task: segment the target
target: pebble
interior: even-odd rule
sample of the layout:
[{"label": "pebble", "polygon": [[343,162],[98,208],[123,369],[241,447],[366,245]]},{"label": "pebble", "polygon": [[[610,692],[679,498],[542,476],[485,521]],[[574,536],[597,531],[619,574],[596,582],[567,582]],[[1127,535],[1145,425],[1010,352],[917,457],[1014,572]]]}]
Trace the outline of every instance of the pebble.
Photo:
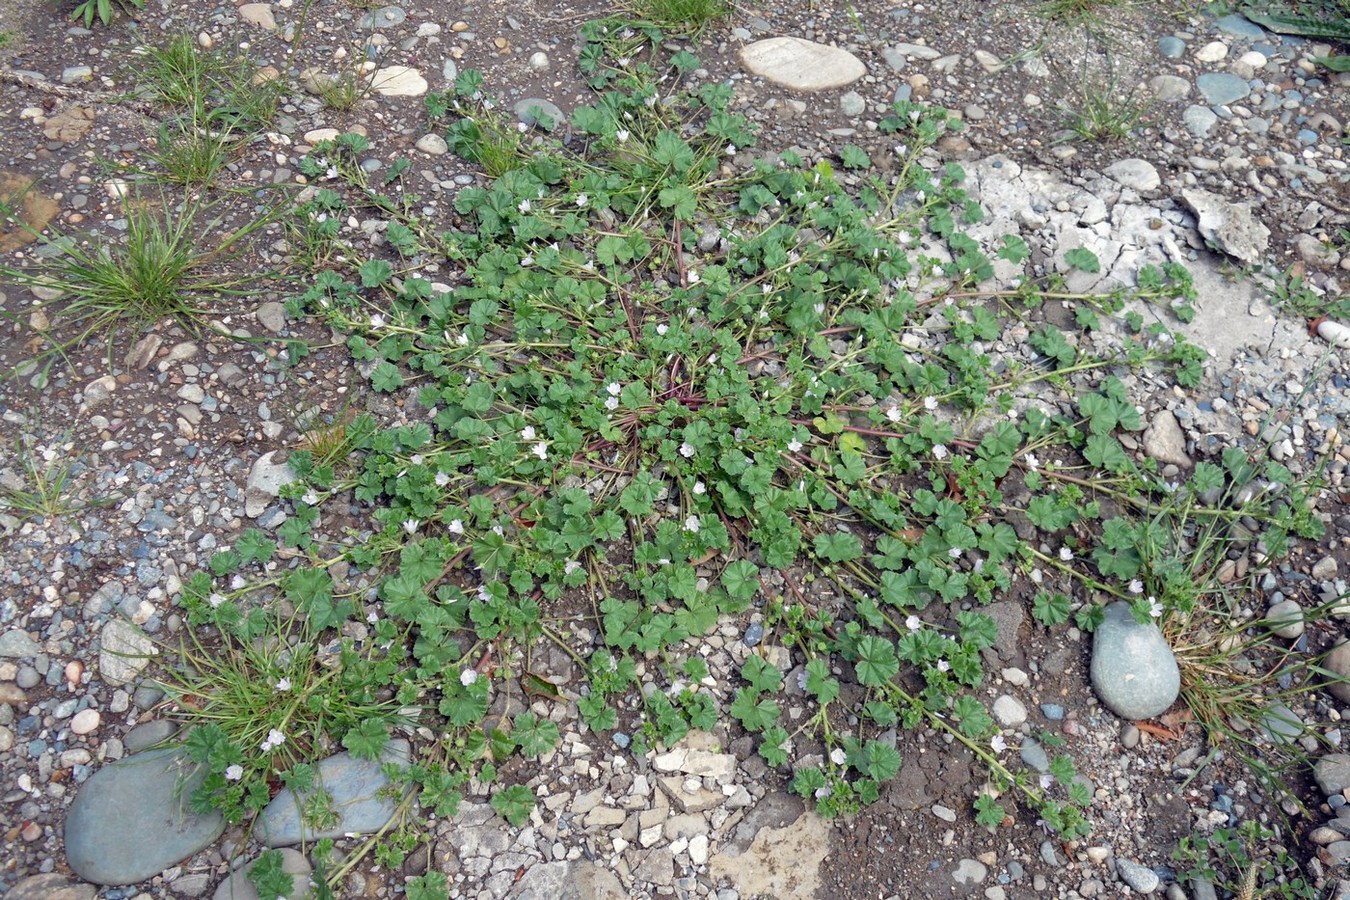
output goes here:
[{"label": "pebble", "polygon": [[[1143,450],[1147,455],[1161,463],[1187,468],[1195,464],[1186,450],[1186,437],[1175,415],[1167,410],[1159,410],[1152,418],[1142,437]],[[1160,184],[1155,170],[1152,177]],[[1112,174],[1108,168],[1107,175]]]},{"label": "pebble", "polygon": [[300,816],[301,803],[289,788],[285,788],[276,795],[259,816],[255,827],[260,838],[268,847],[281,847],[309,840],[340,837],[348,833],[360,834],[378,831],[388,823],[397,810],[397,800],[380,792],[390,783],[381,768],[386,764],[408,765],[410,744],[402,738],[389,741],[378,760],[359,759],[345,752],[323,759],[316,766],[316,782],[322,785],[331,797],[330,809],[336,814],[336,823],[326,828],[303,828]]},{"label": "pebble", "polygon": [[1305,626],[1303,609],[1297,601],[1290,599],[1273,604],[1267,611],[1266,616],[1272,633],[1279,637],[1287,639],[1295,639],[1304,633]]},{"label": "pebble", "polygon": [[845,93],[840,97],[839,104],[840,110],[845,116],[854,117],[861,115],[866,111],[866,102],[862,96],[853,90]]},{"label": "pebble", "polygon": [[447,141],[439,135],[435,134],[426,134],[417,140],[415,145],[418,150],[429,155],[439,156],[447,153],[449,149]]},{"label": "pebble", "polygon": [[1210,105],[1221,106],[1232,104],[1246,98],[1251,92],[1251,88],[1246,80],[1235,75],[1224,73],[1206,73],[1196,78],[1195,86]]},{"label": "pebble", "polygon": [[1161,184],[1161,179],[1155,167],[1150,163],[1142,159],[1132,158],[1118,161],[1106,167],[1104,173],[1122,185],[1140,192],[1155,191]]},{"label": "pebble", "polygon": [[100,721],[100,714],[95,709],[85,709],[78,712],[72,717],[69,725],[71,732],[77,735],[86,735],[91,733],[99,727]]},{"label": "pebble", "polygon": [[992,710],[995,719],[1002,728],[1014,728],[1024,723],[1027,719],[1028,714],[1025,705],[1010,695],[1005,694],[998,697],[993,703]]},{"label": "pebble", "polygon": [[188,810],[182,800],[207,776],[204,768],[188,763],[181,749],[151,750],[103,767],[83,784],[66,814],[64,837],[67,863],[79,877],[95,884],[117,885],[132,884],[148,879],[211,844],[223,832],[225,822],[218,812],[202,816]]},{"label": "pebble", "polygon": [[1145,894],[1150,893],[1157,889],[1160,883],[1160,878],[1152,869],[1131,861],[1117,858],[1116,863],[1117,871],[1122,881],[1134,890]]},{"label": "pebble", "polygon": [[1314,778],[1325,796],[1329,796],[1340,793],[1350,786],[1350,754],[1340,753],[1331,753],[1322,757],[1314,764],[1313,771]]},{"label": "pebble", "polygon": [[1114,713],[1127,720],[1147,719],[1162,713],[1176,700],[1180,689],[1180,673],[1173,653],[1156,625],[1152,623],[1138,623],[1129,605],[1119,601],[1106,606],[1104,620],[1094,633],[1090,672],[1092,687],[1103,704]]},{"label": "pebble", "polygon": [[526,98],[514,104],[513,111],[519,121],[528,126],[538,125],[549,130],[564,125],[567,121],[565,115],[557,105],[547,99],[539,98]]},{"label": "pebble", "polygon": [[794,37],[773,37],[743,46],[739,52],[742,65],[753,74],[767,79],[790,89],[813,92],[842,87],[854,82],[866,75],[866,67],[855,55],[843,49]]}]

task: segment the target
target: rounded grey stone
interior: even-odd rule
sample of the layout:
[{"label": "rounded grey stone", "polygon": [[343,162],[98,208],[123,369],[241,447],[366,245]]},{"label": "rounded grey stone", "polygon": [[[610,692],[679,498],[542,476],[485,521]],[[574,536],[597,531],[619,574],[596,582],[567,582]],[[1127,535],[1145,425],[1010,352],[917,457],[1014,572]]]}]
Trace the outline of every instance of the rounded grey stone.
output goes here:
[{"label": "rounded grey stone", "polygon": [[1279,637],[1287,639],[1295,639],[1304,633],[1305,627],[1304,611],[1298,602],[1292,599],[1288,599],[1269,606],[1266,616],[1272,633]]},{"label": "rounded grey stone", "polygon": [[1331,676],[1328,680],[1327,689],[1336,699],[1344,703],[1350,703],[1350,641],[1342,637],[1323,660],[1322,666]]},{"label": "rounded grey stone", "polygon": [[[551,101],[540,98],[526,98],[514,104],[513,110],[518,119],[527,126],[539,125],[547,130],[551,130],[566,123],[566,117],[559,107]],[[544,117],[550,120],[546,125],[543,121]]]},{"label": "rounded grey stone", "polygon": [[1183,113],[1182,119],[1183,125],[1189,133],[1198,138],[1206,137],[1217,123],[1218,119],[1217,115],[1207,107],[1196,105],[1190,105]]},{"label": "rounded grey stone", "polygon": [[1011,695],[1004,694],[998,697],[993,703],[992,710],[994,717],[1000,726],[1006,728],[1014,728],[1024,723],[1027,718],[1027,710],[1024,704]]},{"label": "rounded grey stone", "polygon": [[302,823],[300,813],[304,805],[289,788],[283,789],[262,812],[256,823],[257,836],[269,847],[277,847],[330,837],[335,838],[351,833],[367,833],[377,831],[386,825],[397,811],[398,799],[384,795],[389,782],[382,769],[385,764],[407,765],[411,745],[406,740],[396,739],[389,742],[379,760],[359,759],[343,752],[317,764],[316,788],[322,787],[331,797],[331,808],[337,816],[337,824],[328,829],[309,829]]},{"label": "rounded grey stone", "polygon": [[1209,104],[1219,106],[1234,103],[1247,97],[1251,91],[1249,83],[1238,76],[1226,73],[1206,73],[1196,78],[1196,86]]},{"label": "rounded grey stone", "polygon": [[32,658],[41,652],[41,646],[23,629],[14,628],[7,631],[0,637],[0,657],[9,658]]},{"label": "rounded grey stone", "polygon": [[1141,893],[1150,893],[1157,889],[1160,883],[1159,876],[1151,869],[1138,863],[1122,859],[1116,859],[1117,871],[1121,879],[1133,889]]},{"label": "rounded grey stone", "polygon": [[1326,754],[1315,763],[1313,771],[1314,777],[1319,787],[1326,796],[1339,794],[1350,786],[1350,754],[1340,753]]},{"label": "rounded grey stone", "polygon": [[49,873],[31,876],[15,884],[4,896],[8,900],[94,900],[97,890],[93,885],[80,883],[63,874]]},{"label": "rounded grey stone", "polygon": [[848,91],[840,97],[839,104],[840,109],[843,114],[850,117],[854,117],[864,114],[866,107],[866,103],[863,97],[855,91]]},{"label": "rounded grey stone", "polygon": [[184,860],[211,844],[222,833],[225,823],[219,812],[201,816],[190,811],[188,799],[205,778],[206,769],[190,761],[182,749],[174,748],[136,754],[99,770],[81,787],[68,812],[65,824],[65,846],[69,867],[84,880],[95,884],[120,885],[139,883]]},{"label": "rounded grey stone", "polygon": [[1162,713],[1176,700],[1180,689],[1179,669],[1171,649],[1155,623],[1138,623],[1128,603],[1116,602],[1106,607],[1104,619],[1094,635],[1090,674],[1092,686],[1102,704],[1117,715],[1128,720],[1147,719]]}]

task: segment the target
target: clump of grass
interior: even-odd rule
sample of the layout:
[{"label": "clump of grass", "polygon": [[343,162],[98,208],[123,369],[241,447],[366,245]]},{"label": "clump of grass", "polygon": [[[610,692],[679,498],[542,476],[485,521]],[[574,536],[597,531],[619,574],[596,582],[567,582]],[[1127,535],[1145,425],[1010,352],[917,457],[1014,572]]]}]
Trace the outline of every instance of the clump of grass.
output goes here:
[{"label": "clump of grass", "polygon": [[1144,122],[1149,108],[1147,101],[1140,99],[1133,90],[1122,92],[1114,78],[1104,83],[1082,85],[1076,98],[1062,101],[1059,108],[1065,128],[1080,140],[1108,142],[1126,139]]},{"label": "clump of grass", "polygon": [[142,71],[144,82],[151,95],[178,112],[161,126],[156,149],[148,154],[160,171],[139,173],[176,183],[192,185],[210,185],[235,152],[270,123],[281,89],[279,82],[260,79],[257,67],[249,60],[202,49],[191,35],[183,34],[161,47],[146,47],[140,52],[148,60]]},{"label": "clump of grass", "polygon": [[1068,27],[1087,23],[1099,23],[1101,11],[1120,5],[1121,0],[1046,0],[1031,11],[1035,15]]},{"label": "clump of grass", "polygon": [[728,14],[731,7],[725,0],[634,0],[630,8],[634,14],[672,32],[695,35],[700,35],[714,23]]},{"label": "clump of grass", "polygon": [[0,485],[0,498],[8,510],[22,520],[33,519],[41,520],[58,519],[84,505],[70,497],[79,456],[73,453],[74,445],[68,432],[59,440],[44,447],[25,431],[20,435],[17,450],[18,463],[21,470],[11,482]]},{"label": "clump of grass", "polygon": [[74,335],[60,338],[45,334],[52,343],[50,352],[61,353],[101,334],[110,340],[125,325],[144,326],[168,318],[194,333],[201,331],[209,311],[199,303],[204,295],[238,293],[256,281],[256,274],[225,274],[218,265],[235,258],[248,238],[270,222],[274,214],[268,213],[210,243],[222,230],[223,214],[207,221],[212,205],[193,198],[176,207],[164,194],[150,202],[133,193],[125,199],[126,225],[124,237],[118,242],[83,244],[68,237],[42,238],[49,252],[35,255],[29,268],[0,266],[0,276],[29,287],[56,293],[56,300],[44,301],[43,306],[61,305],[50,321]]},{"label": "clump of grass", "polygon": [[[208,767],[209,775],[190,800],[199,809],[220,808],[232,822],[265,806],[270,798],[268,784],[279,777],[302,791],[314,778],[305,761],[328,755],[339,745],[364,758],[376,758],[392,727],[404,722],[397,703],[379,692],[363,660],[349,640],[324,641],[299,618],[257,608],[245,611],[218,593],[189,600],[189,613],[194,625],[208,621],[221,628],[221,644],[207,647],[192,630],[190,642],[179,649],[180,667],[170,671],[162,683],[175,714],[194,723],[186,743],[189,754]],[[217,556],[248,556],[250,563],[269,559],[275,546],[256,530],[248,531],[233,550]],[[295,578],[288,582],[309,601],[322,599],[317,578]],[[322,810],[306,810],[320,817]]]},{"label": "clump of grass", "polygon": [[[486,174],[494,178],[521,167],[530,160],[525,138],[526,126],[513,121],[504,113],[482,97],[482,74],[472,70],[461,74],[456,81],[453,91],[442,94],[429,94],[426,103],[433,122],[454,111],[460,118],[447,129],[447,140],[451,149],[461,157],[482,167]],[[548,130],[560,123],[540,123]]]}]

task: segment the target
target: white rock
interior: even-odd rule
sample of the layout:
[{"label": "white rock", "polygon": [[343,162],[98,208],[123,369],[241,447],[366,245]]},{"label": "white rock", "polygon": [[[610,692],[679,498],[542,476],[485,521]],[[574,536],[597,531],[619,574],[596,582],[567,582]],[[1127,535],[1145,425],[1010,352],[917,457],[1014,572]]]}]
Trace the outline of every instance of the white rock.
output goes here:
[{"label": "white rock", "polygon": [[415,145],[418,150],[429,155],[443,155],[448,152],[448,145],[445,139],[439,135],[435,134],[427,134],[418,139]]},{"label": "white rock", "polygon": [[1118,161],[1107,167],[1103,172],[1109,177],[1126,187],[1142,192],[1156,190],[1161,184],[1161,179],[1155,167],[1145,160],[1132,158]]},{"label": "white rock", "polygon": [[248,3],[239,7],[238,11],[240,18],[249,23],[269,31],[276,30],[277,26],[270,4],[266,3]]},{"label": "white rock", "polygon": [[100,715],[96,709],[85,709],[75,713],[70,722],[70,731],[77,735],[86,735],[97,729],[100,723]]},{"label": "white rock", "polygon": [[861,78],[866,72],[865,66],[856,56],[842,49],[793,37],[773,37],[744,46],[740,51],[741,63],[752,73],[794,90],[819,91],[845,86]]},{"label": "white rock", "polygon": [[337,128],[329,127],[322,127],[307,131],[303,136],[304,143],[312,146],[324,141],[334,140],[341,134]]},{"label": "white rock", "polygon": [[1227,57],[1229,51],[1229,47],[1221,41],[1213,41],[1203,46],[1197,51],[1195,56],[1197,61],[1204,63],[1212,63],[1220,61]]},{"label": "white rock", "polygon": [[417,69],[407,66],[391,66],[375,70],[371,81],[374,91],[384,96],[423,96],[428,89],[428,82]]},{"label": "white rock", "polygon": [[133,681],[158,652],[153,643],[142,631],[132,624],[121,619],[111,619],[100,632],[99,672],[103,680],[111,685],[122,685]]},{"label": "white rock", "polygon": [[1304,633],[1305,627],[1304,613],[1302,608],[1296,600],[1288,599],[1272,605],[1268,610],[1266,616],[1272,633],[1279,637],[1287,639],[1295,639]]},{"label": "white rock", "polygon": [[994,701],[992,709],[994,717],[1001,727],[1008,728],[1014,728],[1024,723],[1027,719],[1027,710],[1024,704],[1010,695],[1005,694],[1000,696]]},{"label": "white rock", "polygon": [[1345,348],[1350,348],[1350,326],[1327,318],[1319,324],[1317,330],[1319,336],[1334,346]]}]

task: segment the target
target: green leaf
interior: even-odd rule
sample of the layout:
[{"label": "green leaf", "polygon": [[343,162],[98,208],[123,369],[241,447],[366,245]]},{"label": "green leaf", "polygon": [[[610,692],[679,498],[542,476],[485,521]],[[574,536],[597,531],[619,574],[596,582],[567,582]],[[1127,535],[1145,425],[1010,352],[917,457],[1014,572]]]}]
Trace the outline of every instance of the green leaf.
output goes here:
[{"label": "green leaf", "polygon": [[1005,235],[1002,240],[1002,244],[997,253],[998,257],[1018,265],[1030,255],[1029,247],[1021,237],[1016,235]]},{"label": "green leaf", "polygon": [[1057,592],[1052,593],[1040,590],[1033,599],[1032,615],[1037,621],[1046,626],[1059,625],[1068,620],[1070,612],[1070,601],[1067,595]]},{"label": "green leaf", "polygon": [[749,687],[743,687],[738,692],[730,708],[731,714],[740,721],[747,730],[754,732],[763,730],[773,723],[779,716],[779,704],[768,698],[762,698],[757,690]]},{"label": "green leaf", "polygon": [[490,805],[514,827],[521,827],[528,821],[535,807],[536,799],[530,788],[518,784],[503,788],[491,797]]},{"label": "green leaf", "polygon": [[756,565],[748,560],[737,560],[728,564],[723,570],[721,577],[722,585],[733,600],[739,602],[749,602],[760,587],[759,570]]},{"label": "green leaf", "polygon": [[1069,266],[1087,273],[1095,274],[1101,271],[1101,263],[1095,253],[1085,247],[1078,247],[1065,252],[1065,261]]},{"label": "green leaf", "polygon": [[697,207],[697,198],[692,189],[685,185],[676,185],[660,189],[658,196],[658,201],[661,207],[672,210],[674,216],[678,219],[685,221],[693,220]]},{"label": "green leaf", "polygon": [[525,712],[516,717],[511,734],[523,754],[528,757],[537,757],[546,753],[556,745],[560,737],[558,726],[552,720],[538,718],[533,712]]},{"label": "green leaf", "polygon": [[959,625],[961,641],[980,649],[992,646],[998,638],[998,627],[996,621],[990,616],[984,613],[961,611],[956,614]]},{"label": "green leaf", "polygon": [[247,880],[252,883],[260,900],[276,900],[289,896],[294,889],[293,876],[283,870],[284,858],[280,850],[265,850],[251,866],[247,873]]},{"label": "green leaf", "polygon": [[872,164],[872,160],[863,150],[851,144],[844,146],[840,152],[840,158],[844,167],[850,169],[868,169]]},{"label": "green leaf", "polygon": [[343,745],[354,757],[371,760],[378,759],[389,739],[388,729],[384,722],[376,719],[364,719],[355,728],[349,729],[342,739]]},{"label": "green leaf", "polygon": [[881,685],[897,674],[899,670],[899,662],[894,645],[886,639],[876,636],[866,636],[859,639],[857,646],[858,658],[855,665],[858,680],[863,684],[869,686]]},{"label": "green leaf", "polygon": [[371,288],[377,287],[389,281],[393,273],[391,265],[386,261],[379,259],[372,259],[362,264],[358,269],[361,282],[364,287]]},{"label": "green leaf", "polygon": [[449,886],[448,877],[442,873],[433,871],[413,878],[407,882],[404,888],[406,900],[446,900],[449,895]]},{"label": "green leaf", "polygon": [[863,549],[861,540],[855,535],[846,532],[818,533],[813,542],[813,546],[817,555],[823,559],[834,562],[845,562],[858,559],[862,555]]},{"label": "green leaf", "polygon": [[1006,817],[1006,813],[1002,806],[998,804],[994,798],[987,794],[980,794],[974,801],[977,823],[986,828],[994,828],[1000,825]]},{"label": "green leaf", "polygon": [[822,705],[828,704],[838,697],[840,688],[838,680],[830,676],[828,666],[825,660],[818,658],[810,661],[806,667],[807,678],[806,689],[809,693],[813,694]]},{"label": "green leaf", "polygon": [[402,375],[397,367],[387,360],[379,362],[372,372],[370,378],[372,386],[377,392],[392,392],[402,387],[404,383]]},{"label": "green leaf", "polygon": [[900,753],[894,748],[875,740],[869,740],[854,762],[854,766],[863,774],[877,781],[884,781],[893,777],[899,770],[902,760]]},{"label": "green leaf", "polygon": [[778,691],[782,683],[782,672],[762,657],[755,654],[751,654],[741,668],[741,675],[754,688],[758,691],[774,693]]}]

